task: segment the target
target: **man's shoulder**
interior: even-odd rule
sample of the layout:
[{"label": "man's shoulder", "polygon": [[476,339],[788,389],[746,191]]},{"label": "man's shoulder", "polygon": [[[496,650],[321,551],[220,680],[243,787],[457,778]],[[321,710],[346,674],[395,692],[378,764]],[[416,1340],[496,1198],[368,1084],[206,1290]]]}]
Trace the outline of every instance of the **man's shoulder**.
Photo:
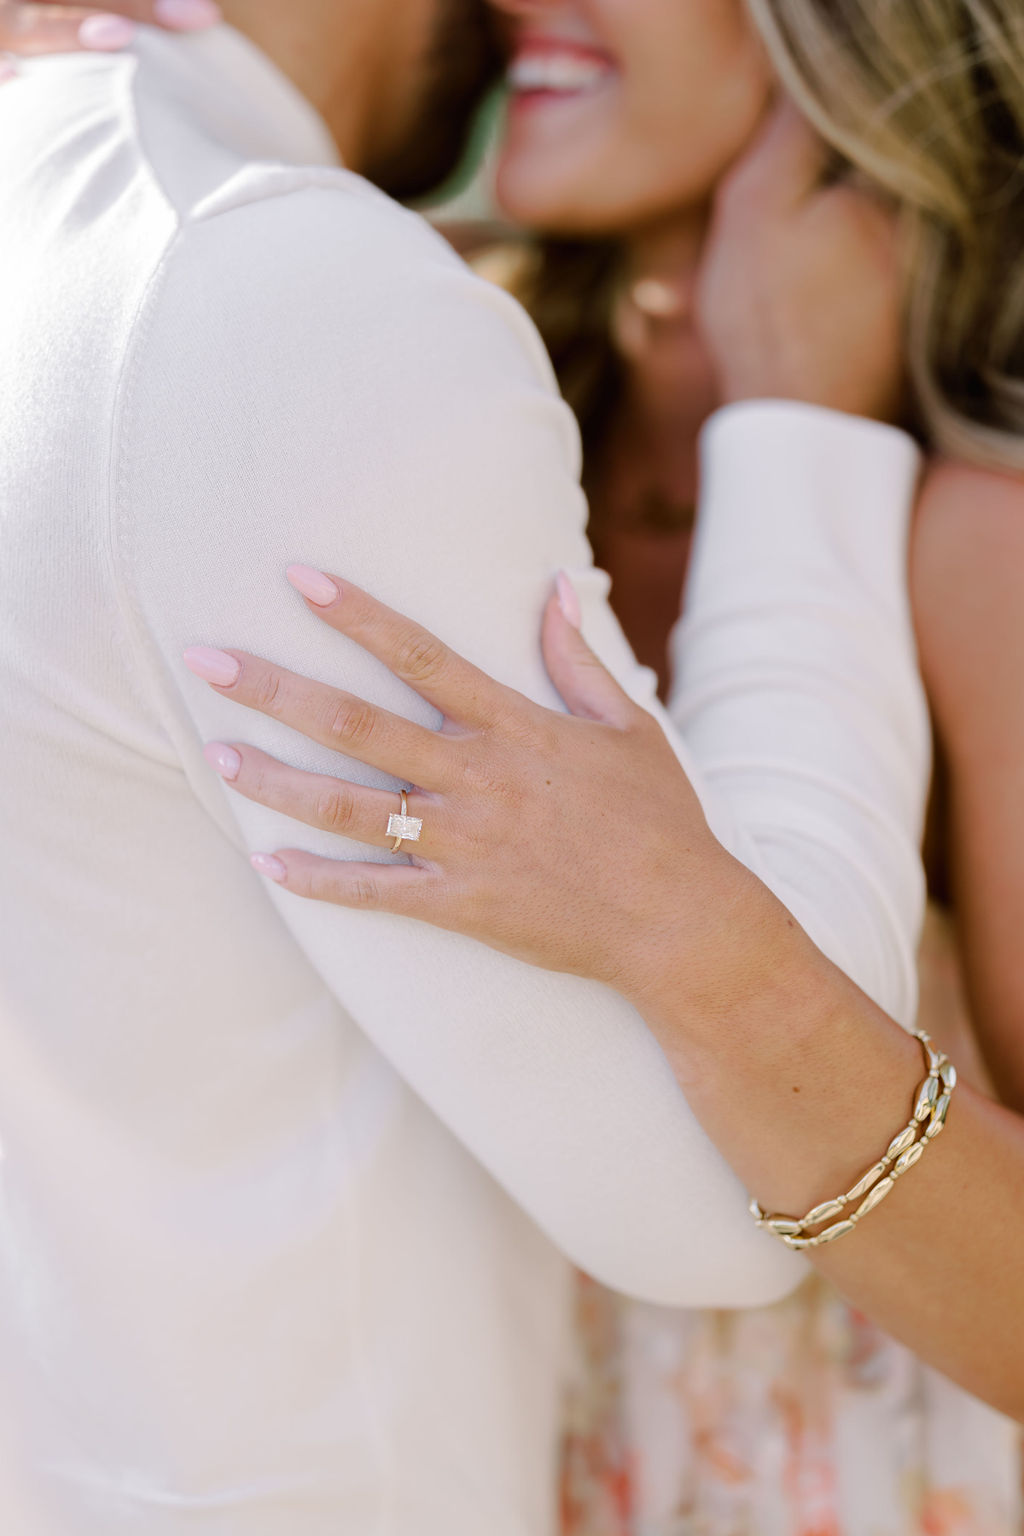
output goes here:
[{"label": "man's shoulder", "polygon": [[[340,169],[244,165],[192,208],[167,254],[149,301],[150,321],[141,328],[147,349],[178,353],[178,366],[199,367],[202,355],[215,353],[219,367],[248,357],[247,367],[284,370],[307,390],[357,380],[368,389],[399,368],[445,393],[457,376],[487,384],[523,382],[556,393],[550,362],[532,323],[514,299],[475,274],[425,218],[399,205],[357,175]],[[191,336],[196,350],[190,361],[180,353],[180,337]]]},{"label": "man's shoulder", "polygon": [[272,135],[259,153],[231,141],[231,134],[183,110],[167,78],[166,59],[150,60],[151,47],[133,55],[81,55],[40,61],[26,71],[26,81],[5,100],[4,135],[15,159],[33,163],[38,202],[50,200],[66,211],[60,228],[95,230],[96,242],[109,241],[109,258],[121,274],[146,280],[157,262],[166,268],[191,247],[200,244],[211,286],[223,268],[235,284],[245,280],[238,259],[242,253],[255,278],[261,275],[260,250],[265,241],[284,279],[312,275],[334,255],[351,272],[409,267],[463,269],[459,258],[426,221],[393,201],[361,177],[337,165],[287,163],[275,157]]},{"label": "man's shoulder", "polygon": [[133,507],[151,506],[156,482],[173,484],[174,505],[157,523],[180,526],[182,516],[209,517],[209,487],[217,487],[217,519],[238,515],[240,529],[276,529],[289,507],[390,506],[423,500],[423,481],[436,480],[451,501],[492,495],[495,475],[516,476],[522,462],[551,466],[551,483],[574,483],[578,470],[578,436],[574,420],[558,394],[549,361],[534,327],[515,300],[475,274],[422,218],[401,208],[353,175],[279,168],[271,178],[244,170],[194,209],[168,253],[139,313],[125,367],[114,439],[123,530],[134,520]]},{"label": "man's shoulder", "polygon": [[[439,269],[466,275],[469,270],[453,249],[425,219],[394,201],[359,175],[339,167],[301,167],[255,162],[242,165],[193,203],[183,221],[183,232],[191,228],[208,249],[210,259],[233,257],[233,242],[250,242],[256,232],[267,241],[277,261],[285,260],[291,268],[318,267],[324,261],[340,273],[342,262],[365,270],[367,276],[399,266],[422,270]],[[249,245],[249,256],[258,259],[260,250]]]}]

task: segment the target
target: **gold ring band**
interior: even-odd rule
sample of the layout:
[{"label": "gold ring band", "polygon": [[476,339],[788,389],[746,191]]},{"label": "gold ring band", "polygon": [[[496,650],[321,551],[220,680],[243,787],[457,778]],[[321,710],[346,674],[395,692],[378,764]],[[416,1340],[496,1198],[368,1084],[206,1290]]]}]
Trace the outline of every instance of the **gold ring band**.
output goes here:
[{"label": "gold ring band", "polygon": [[421,819],[409,816],[407,790],[399,791],[401,802],[401,812],[390,814],[386,836],[395,838],[391,852],[400,852],[403,841],[417,842],[420,838],[423,824]]}]

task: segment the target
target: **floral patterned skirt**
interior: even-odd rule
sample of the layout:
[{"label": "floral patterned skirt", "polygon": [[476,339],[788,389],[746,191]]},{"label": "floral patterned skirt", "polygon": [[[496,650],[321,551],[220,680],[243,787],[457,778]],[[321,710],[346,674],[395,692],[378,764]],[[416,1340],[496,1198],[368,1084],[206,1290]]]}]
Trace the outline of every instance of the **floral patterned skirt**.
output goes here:
[{"label": "floral patterned skirt", "polygon": [[811,1277],[796,1294],[775,1306],[746,1312],[676,1312],[624,1301],[581,1277],[579,1299],[580,1378],[569,1409],[563,1466],[564,1536],[1023,1536],[1020,1429],[931,1370],[866,1320],[818,1277]]},{"label": "floral patterned skirt", "polygon": [[[812,1275],[796,1293],[777,1305],[750,1311],[674,1311],[627,1301],[580,1277],[578,1293],[578,1365],[566,1419],[563,1465],[563,1536],[1024,1536],[1022,1430],[930,1369],[852,1308],[818,1276]],[[951,942],[936,914],[931,915],[922,954],[922,1016],[948,1050],[955,1041],[961,1009]],[[958,1062],[972,1055],[969,1041],[959,1043]]]}]

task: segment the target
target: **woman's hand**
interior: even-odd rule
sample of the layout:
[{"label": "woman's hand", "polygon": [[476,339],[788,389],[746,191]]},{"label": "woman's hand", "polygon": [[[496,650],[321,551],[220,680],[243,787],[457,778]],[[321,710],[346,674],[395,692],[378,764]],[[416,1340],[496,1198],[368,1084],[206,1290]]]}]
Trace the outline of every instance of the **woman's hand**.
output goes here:
[{"label": "woman's hand", "polygon": [[899,415],[904,388],[902,267],[898,221],[882,200],[846,182],[825,183],[829,150],[789,103],[776,108],[762,135],[719,187],[698,293],[699,317],[725,399],[786,398],[887,421]]},{"label": "woman's hand", "polygon": [[[420,840],[401,845],[409,859],[390,863],[336,862],[293,849],[254,857],[255,868],[299,896],[403,914],[467,934],[533,964],[603,980],[637,1002],[656,976],[686,965],[688,994],[695,999],[705,970],[719,1007],[732,958],[708,942],[716,926],[724,929],[743,880],[756,883],[714,840],[688,780],[655,719],[630,700],[590,650],[579,631],[576,593],[563,575],[543,617],[543,648],[550,675],[572,714],[552,712],[493,680],[413,623],[349,584],[294,566],[289,576],[316,616],[369,651],[441,713],[444,724],[435,732],[243,652],[186,652],[188,666],[226,696],[269,715],[322,744],[415,786],[408,794],[408,815],[422,821]],[[240,743],[213,743],[206,758],[237,792],[306,823],[381,849],[394,847],[388,819],[400,810],[399,794],[298,771]]]},{"label": "woman's hand", "polygon": [[[135,23],[142,22],[177,31],[197,31],[211,27],[221,20],[220,10],[213,0],[110,0],[101,7],[61,5],[45,0],[22,4],[20,0],[0,0],[0,49],[10,54],[25,56],[80,51],[117,51],[132,41]],[[14,72],[9,64],[0,74],[3,79]]]}]

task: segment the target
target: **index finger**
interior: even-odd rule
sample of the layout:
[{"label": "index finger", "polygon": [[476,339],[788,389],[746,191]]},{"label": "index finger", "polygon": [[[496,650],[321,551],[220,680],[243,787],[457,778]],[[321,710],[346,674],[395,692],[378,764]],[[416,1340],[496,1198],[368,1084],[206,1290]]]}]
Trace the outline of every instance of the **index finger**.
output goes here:
[{"label": "index finger", "polygon": [[482,729],[493,724],[510,698],[518,696],[466,660],[421,625],[385,605],[354,584],[303,565],[291,565],[287,571],[288,580],[306,600],[312,612],[337,631],[356,642],[429,703],[454,722]]}]

